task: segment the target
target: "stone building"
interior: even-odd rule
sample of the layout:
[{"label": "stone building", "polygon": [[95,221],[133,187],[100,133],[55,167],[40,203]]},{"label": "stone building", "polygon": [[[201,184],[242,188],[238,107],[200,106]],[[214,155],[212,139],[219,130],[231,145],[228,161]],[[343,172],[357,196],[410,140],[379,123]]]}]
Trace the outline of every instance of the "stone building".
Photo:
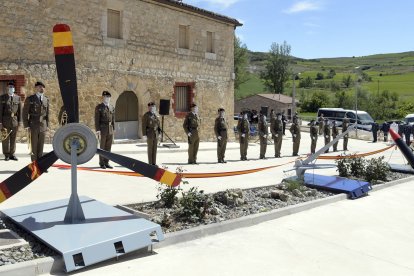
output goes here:
[{"label": "stone building", "polygon": [[[273,94],[267,93],[269,94],[258,94],[254,95],[241,99],[235,101],[234,111],[237,113],[241,112],[243,110],[247,109],[259,111],[264,107],[267,107],[268,113],[269,114],[271,109],[275,110],[276,113],[280,112],[284,112],[290,119],[292,112],[292,97],[280,94]],[[296,106],[300,103],[295,99]]]},{"label": "stone building", "polygon": [[141,137],[141,117],[147,110],[147,102],[154,101],[159,106],[160,100],[169,100],[169,115],[165,116],[164,131],[176,141],[184,141],[186,136],[182,128],[183,119],[193,101],[198,104],[201,121],[201,140],[213,140],[213,126],[218,107],[225,107],[230,120],[233,113],[234,103],[234,29],[241,25],[237,20],[173,0],[31,0],[18,0],[16,1],[1,1],[0,32],[0,93],[4,93],[7,80],[16,80],[16,92],[23,98],[33,93],[34,82],[41,80],[46,84],[46,93],[51,103],[51,135],[58,126],[58,113],[62,105],[57,78],[52,41],[52,29],[55,24],[62,23],[68,24],[72,30],[75,51],[80,107],[80,121],[93,128],[94,107],[101,101],[100,95],[104,89],[112,93],[112,103],[116,108],[116,138],[136,139]]}]

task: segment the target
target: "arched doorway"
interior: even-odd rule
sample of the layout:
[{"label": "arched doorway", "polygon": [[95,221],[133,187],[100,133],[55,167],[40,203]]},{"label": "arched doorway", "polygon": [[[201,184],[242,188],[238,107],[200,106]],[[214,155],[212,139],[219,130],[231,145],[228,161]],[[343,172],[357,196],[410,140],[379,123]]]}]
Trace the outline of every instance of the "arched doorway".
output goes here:
[{"label": "arched doorway", "polygon": [[115,139],[138,139],[138,101],[137,97],[134,92],[130,91],[124,91],[119,97],[116,102],[115,111]]}]

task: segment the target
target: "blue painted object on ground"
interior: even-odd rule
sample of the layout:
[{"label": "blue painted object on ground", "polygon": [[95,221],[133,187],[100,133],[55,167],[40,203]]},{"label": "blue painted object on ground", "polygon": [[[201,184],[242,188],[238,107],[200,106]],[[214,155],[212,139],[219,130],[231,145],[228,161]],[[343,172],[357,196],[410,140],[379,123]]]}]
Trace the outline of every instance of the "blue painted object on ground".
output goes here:
[{"label": "blue painted object on ground", "polygon": [[348,193],[348,194],[351,199],[355,199],[368,194],[368,191],[372,190],[372,185],[368,182],[361,181],[349,179],[337,176],[327,176],[315,174],[305,173],[304,178],[305,185],[312,188],[326,190],[336,192]]},{"label": "blue painted object on ground", "polygon": [[78,223],[67,223],[63,221],[67,209],[68,199],[60,200],[3,210],[1,212],[61,254],[65,263],[66,273],[75,270],[146,247],[150,246],[154,243],[164,240],[164,236],[159,225],[139,217],[85,196],[81,196],[80,200],[85,216],[85,220]]}]

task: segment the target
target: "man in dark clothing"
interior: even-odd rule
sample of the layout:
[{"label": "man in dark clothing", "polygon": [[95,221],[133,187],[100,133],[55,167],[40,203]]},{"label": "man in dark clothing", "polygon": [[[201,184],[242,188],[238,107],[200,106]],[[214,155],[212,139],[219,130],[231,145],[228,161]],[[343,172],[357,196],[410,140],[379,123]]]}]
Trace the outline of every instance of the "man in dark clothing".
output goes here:
[{"label": "man in dark clothing", "polygon": [[410,137],[411,139],[412,126],[408,124],[404,126],[404,134],[407,147],[408,145],[409,147],[411,143],[410,139],[411,141]]},{"label": "man in dark clothing", "polygon": [[377,142],[377,135],[379,127],[378,123],[374,122],[370,125],[372,126],[371,130],[373,135],[373,142]]},{"label": "man in dark clothing", "polygon": [[382,125],[381,130],[384,134],[384,142],[387,142],[388,140],[388,134],[390,127],[390,125],[386,122],[385,121]]}]

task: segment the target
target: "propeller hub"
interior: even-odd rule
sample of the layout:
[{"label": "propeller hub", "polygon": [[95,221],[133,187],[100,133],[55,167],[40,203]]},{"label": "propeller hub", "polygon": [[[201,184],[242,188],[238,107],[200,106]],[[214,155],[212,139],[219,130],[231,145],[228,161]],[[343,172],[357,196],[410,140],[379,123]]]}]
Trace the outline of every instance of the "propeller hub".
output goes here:
[{"label": "propeller hub", "polygon": [[77,164],[82,164],[87,162],[92,159],[96,152],[97,148],[97,141],[96,137],[90,128],[85,125],[78,123],[70,123],[58,129],[55,134],[53,138],[53,148],[57,156],[63,161],[69,164],[71,163],[71,150],[72,142],[76,139],[77,149]]}]

